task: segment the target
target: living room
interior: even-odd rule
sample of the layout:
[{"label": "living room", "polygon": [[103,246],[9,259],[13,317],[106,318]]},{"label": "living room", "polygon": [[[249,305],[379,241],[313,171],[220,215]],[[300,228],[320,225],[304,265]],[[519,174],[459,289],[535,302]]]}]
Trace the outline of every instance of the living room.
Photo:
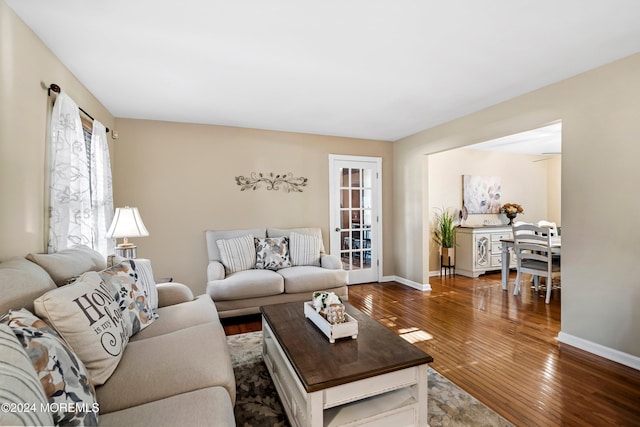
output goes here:
[{"label": "living room", "polygon": [[[155,273],[189,284],[196,296],[205,292],[207,259],[204,231],[208,229],[233,229],[257,226],[292,227],[312,225],[322,227],[325,242],[329,240],[328,195],[328,154],[343,154],[381,157],[383,174],[383,276],[421,286],[429,283],[431,251],[428,155],[543,126],[561,120],[563,143],[562,168],[563,297],[560,341],[640,370],[640,353],[638,296],[640,292],[637,236],[627,218],[640,209],[640,201],[632,193],[640,173],[633,160],[640,158],[640,53],[627,39],[629,54],[607,61],[598,67],[491,105],[469,110],[466,114],[392,141],[251,128],[189,123],[169,118],[162,120],[115,117],[3,0],[0,4],[0,105],[0,200],[1,260],[31,252],[43,252],[46,247],[47,178],[45,145],[51,102],[45,87],[57,82],[79,104],[120,136],[109,141],[113,168],[115,205],[138,206],[151,235],[136,240],[139,255],[153,260]],[[310,179],[305,192],[293,194],[270,191],[241,192],[233,178],[253,172],[288,172]]]}]

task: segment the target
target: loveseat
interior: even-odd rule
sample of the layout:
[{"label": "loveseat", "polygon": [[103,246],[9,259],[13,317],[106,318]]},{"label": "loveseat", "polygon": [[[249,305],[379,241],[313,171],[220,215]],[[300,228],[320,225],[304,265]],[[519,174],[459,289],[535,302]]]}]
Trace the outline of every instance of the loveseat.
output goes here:
[{"label": "loveseat", "polygon": [[5,313],[0,322],[0,402],[4,405],[0,417],[0,425],[95,424],[121,426],[151,425],[156,426],[203,425],[234,426],[235,381],[225,335],[214,304],[208,294],[195,298],[187,286],[176,283],[155,284],[149,260],[126,260],[109,268],[99,254],[85,246],[49,255],[30,254],[27,258],[15,257],[0,264],[0,313]]},{"label": "loveseat", "polygon": [[210,230],[205,232],[209,262],[207,272],[207,293],[215,303],[221,318],[260,313],[260,306],[280,303],[311,300],[312,291],[332,291],[344,300],[348,300],[348,273],[342,267],[341,261],[338,257],[325,253],[320,227],[286,229],[270,228],[261,228],[234,230]]}]

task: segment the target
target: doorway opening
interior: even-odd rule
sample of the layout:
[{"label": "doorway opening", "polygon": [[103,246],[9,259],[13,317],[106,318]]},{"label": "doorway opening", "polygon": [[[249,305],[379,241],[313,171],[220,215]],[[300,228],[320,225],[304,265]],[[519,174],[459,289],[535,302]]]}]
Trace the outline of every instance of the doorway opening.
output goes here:
[{"label": "doorway opening", "polygon": [[[535,223],[541,220],[552,221],[561,227],[561,137],[562,123],[558,122],[543,127],[455,149],[427,155],[428,185],[428,212],[424,213],[432,229],[434,211],[439,208],[451,208],[463,227],[495,226],[507,223],[507,218],[502,214],[475,214],[461,215],[463,195],[463,175],[473,175],[487,177],[500,177],[499,204],[518,203],[524,207],[524,215],[518,216],[518,220]],[[440,260],[439,247],[431,240],[429,246],[429,271],[431,276],[439,274]],[[457,247],[457,256],[463,248]],[[429,240],[434,233],[430,229]]]}]

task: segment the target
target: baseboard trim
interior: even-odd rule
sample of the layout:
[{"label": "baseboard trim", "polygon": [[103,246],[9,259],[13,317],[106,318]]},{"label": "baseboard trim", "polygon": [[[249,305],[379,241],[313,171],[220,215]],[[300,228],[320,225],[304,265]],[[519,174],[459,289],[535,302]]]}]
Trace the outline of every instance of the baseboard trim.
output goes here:
[{"label": "baseboard trim", "polygon": [[457,269],[452,271],[445,270],[442,270],[438,271],[430,271],[429,273],[429,277],[446,277],[451,276],[451,275],[453,271],[453,275],[457,275],[460,274]]},{"label": "baseboard trim", "polygon": [[429,283],[425,284],[421,284],[398,276],[383,276],[380,281],[382,282],[395,281],[409,287],[422,291],[431,291],[432,289]]},{"label": "baseboard trim", "polygon": [[632,368],[640,371],[640,357],[639,357],[586,340],[564,332],[559,332],[557,339],[560,342],[577,348],[596,355]]}]

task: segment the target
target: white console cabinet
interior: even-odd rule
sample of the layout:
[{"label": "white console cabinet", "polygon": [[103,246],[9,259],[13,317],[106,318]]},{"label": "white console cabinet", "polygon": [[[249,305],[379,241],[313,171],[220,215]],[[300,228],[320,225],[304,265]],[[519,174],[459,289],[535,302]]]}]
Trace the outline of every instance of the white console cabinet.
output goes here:
[{"label": "white console cabinet", "polygon": [[[509,239],[513,238],[512,231],[510,226],[467,226],[458,228],[456,236],[456,273],[468,277],[476,277],[488,271],[499,270],[502,268],[501,255],[501,239]],[[516,259],[512,252],[510,259],[510,268],[516,268]]]}]

